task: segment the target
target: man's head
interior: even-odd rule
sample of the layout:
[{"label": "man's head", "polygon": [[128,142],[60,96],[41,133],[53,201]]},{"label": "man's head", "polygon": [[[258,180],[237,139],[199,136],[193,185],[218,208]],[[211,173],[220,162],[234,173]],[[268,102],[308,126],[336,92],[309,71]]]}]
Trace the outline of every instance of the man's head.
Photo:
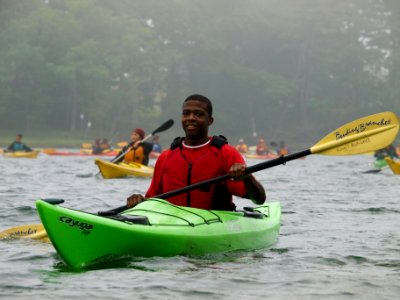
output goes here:
[{"label": "man's head", "polygon": [[17,140],[18,142],[22,140],[23,136],[22,134],[17,134],[16,138],[16,142]]},{"label": "man's head", "polygon": [[184,103],[191,100],[194,101],[198,101],[203,103],[206,107],[206,109],[208,113],[209,117],[212,117],[213,109],[211,101],[206,97],[202,95],[198,94],[194,94],[186,98],[183,104],[186,104]]},{"label": "man's head", "polygon": [[204,96],[195,94],[186,98],[183,103],[182,110],[182,127],[185,132],[187,140],[191,143],[196,144],[204,143],[208,137],[208,127],[213,123],[212,110],[212,104],[210,100]]}]

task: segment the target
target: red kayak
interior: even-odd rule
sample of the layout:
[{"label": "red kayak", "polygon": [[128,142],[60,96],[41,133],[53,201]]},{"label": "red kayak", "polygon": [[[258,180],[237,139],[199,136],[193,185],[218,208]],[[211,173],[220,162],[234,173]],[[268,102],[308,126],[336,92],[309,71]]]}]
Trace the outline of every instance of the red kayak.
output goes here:
[{"label": "red kayak", "polygon": [[59,151],[55,149],[44,149],[42,152],[48,155],[59,156],[112,156],[112,157],[116,156],[119,152],[120,151],[110,151],[98,154],[94,154],[86,151],[75,152],[71,151]]},{"label": "red kayak", "polygon": [[273,159],[279,157],[279,155],[271,153],[265,154],[266,155],[251,154],[247,154],[246,152],[245,156],[246,158],[253,159]]},{"label": "red kayak", "polygon": [[[55,149],[51,148],[50,149],[46,149],[42,150],[42,152],[48,155],[57,156],[89,156],[94,157],[101,156],[114,157],[118,155],[119,151],[120,150],[115,150],[97,154],[90,153],[90,151],[86,149],[81,149],[80,152],[66,151],[59,151]],[[149,157],[153,159],[157,159],[159,157],[160,153],[155,152],[151,152],[149,156]]]}]

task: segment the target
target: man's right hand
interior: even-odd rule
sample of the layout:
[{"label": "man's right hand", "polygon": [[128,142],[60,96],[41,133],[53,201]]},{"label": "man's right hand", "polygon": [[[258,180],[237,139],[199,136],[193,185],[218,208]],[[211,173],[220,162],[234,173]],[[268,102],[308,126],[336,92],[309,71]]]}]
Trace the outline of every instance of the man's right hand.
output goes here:
[{"label": "man's right hand", "polygon": [[145,200],[145,199],[142,195],[138,194],[134,194],[127,198],[127,207],[130,208],[134,207],[135,206],[139,203]]}]

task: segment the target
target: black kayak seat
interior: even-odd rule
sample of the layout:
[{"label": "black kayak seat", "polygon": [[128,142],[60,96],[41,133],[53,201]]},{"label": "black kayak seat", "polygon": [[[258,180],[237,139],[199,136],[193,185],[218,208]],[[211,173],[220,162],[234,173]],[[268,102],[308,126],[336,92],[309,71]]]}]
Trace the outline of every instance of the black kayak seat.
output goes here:
[{"label": "black kayak seat", "polygon": [[44,199],[41,199],[41,200],[53,205],[56,205],[64,203],[64,199],[52,198],[48,198]]},{"label": "black kayak seat", "polygon": [[262,219],[266,216],[260,212],[257,211],[250,207],[243,207],[243,210],[239,210],[238,212],[240,212],[244,213],[244,217],[246,217],[258,219]]},{"label": "black kayak seat", "polygon": [[109,218],[119,221],[135,224],[146,225],[150,225],[150,223],[147,217],[146,216],[134,215],[123,215],[117,214],[119,215],[106,216]]}]

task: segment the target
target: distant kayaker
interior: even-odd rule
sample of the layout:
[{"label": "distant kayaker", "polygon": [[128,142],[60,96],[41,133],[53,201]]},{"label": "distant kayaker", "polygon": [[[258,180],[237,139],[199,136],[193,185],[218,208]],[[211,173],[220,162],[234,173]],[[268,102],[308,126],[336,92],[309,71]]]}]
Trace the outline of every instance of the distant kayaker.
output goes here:
[{"label": "distant kayaker", "polygon": [[152,140],[153,147],[152,150],[153,152],[160,153],[162,152],[162,147],[159,141],[159,136],[157,135],[155,135]]},{"label": "distant kayaker", "polygon": [[259,155],[265,155],[269,153],[269,148],[264,139],[262,138],[260,138],[256,146],[256,154]]},{"label": "distant kayaker", "polygon": [[386,157],[388,157],[392,159],[394,158],[398,158],[399,157],[396,151],[396,148],[392,145],[390,145],[386,147],[375,152],[374,155],[377,159],[383,159]]},{"label": "distant kayaker", "polygon": [[32,152],[33,150],[22,142],[23,135],[21,134],[17,134],[17,135],[14,142],[10,144],[6,150],[4,151],[9,152],[14,152],[19,151]]},{"label": "distant kayaker", "polygon": [[92,146],[92,154],[99,154],[106,153],[112,150],[112,148],[109,143],[107,139],[107,138],[98,139],[97,138]]},{"label": "distant kayaker", "polygon": [[115,161],[113,160],[114,164],[115,163],[123,161],[127,163],[131,162],[135,162],[140,163],[144,165],[148,165],[149,159],[149,155],[153,147],[152,143],[146,142],[142,142],[145,135],[145,131],[141,128],[137,128],[132,131],[131,136],[131,143],[123,147],[116,157],[120,156],[126,152],[126,154]]},{"label": "distant kayaker", "polygon": [[278,154],[279,153],[279,149],[278,145],[275,141],[271,141],[270,144],[269,152],[274,154]]},{"label": "distant kayaker", "polygon": [[281,141],[280,144],[279,148],[278,155],[284,155],[284,156],[289,154],[289,150],[288,150],[287,146],[286,146],[284,141]]},{"label": "distant kayaker", "polygon": [[101,154],[102,152],[101,143],[101,139],[97,138],[92,145],[92,154]]},{"label": "distant kayaker", "polygon": [[240,138],[242,139],[239,139],[239,142],[237,146],[236,145],[236,149],[241,153],[244,154],[248,152],[248,148],[247,144],[244,143],[244,139]]},{"label": "distant kayaker", "polygon": [[[169,149],[164,151],[157,160],[151,184],[145,196],[148,198],[185,187],[194,183],[214,178],[223,175],[230,174],[232,179],[180,194],[166,199],[173,204],[184,206],[206,209],[233,210],[235,206],[232,201],[232,195],[250,199],[256,204],[261,204],[265,202],[266,196],[264,188],[255,178],[252,174],[245,175],[246,164],[243,157],[233,146],[229,145],[223,136],[209,136],[208,131],[214,120],[212,116],[212,104],[209,99],[201,95],[191,95],[183,101],[181,122],[185,134],[184,138],[179,137],[174,140]],[[127,199],[127,206],[132,207],[145,199],[142,195],[134,194]]]}]

